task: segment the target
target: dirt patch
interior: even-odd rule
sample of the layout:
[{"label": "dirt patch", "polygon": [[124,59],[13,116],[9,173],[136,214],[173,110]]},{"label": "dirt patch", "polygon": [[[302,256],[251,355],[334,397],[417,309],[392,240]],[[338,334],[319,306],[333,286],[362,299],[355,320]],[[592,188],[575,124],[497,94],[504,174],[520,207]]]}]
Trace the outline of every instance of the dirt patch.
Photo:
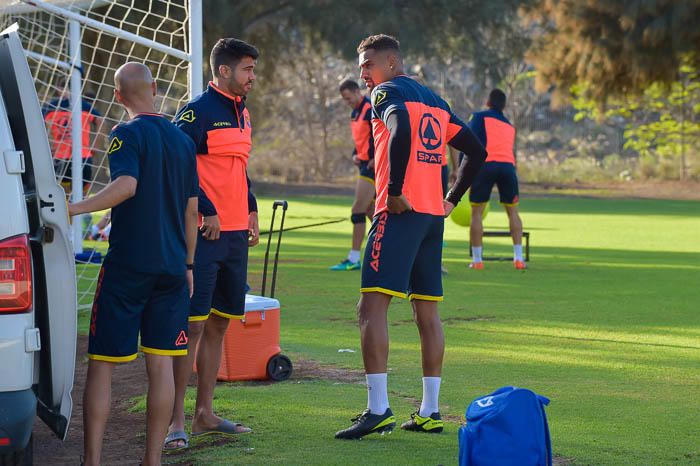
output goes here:
[{"label": "dirt patch", "polygon": [[[133,397],[145,394],[147,387],[145,361],[142,356],[132,363],[120,365],[115,369],[112,395],[113,399],[113,406],[104,439],[103,466],[111,465],[116,466],[140,464],[144,450],[145,413],[129,413]],[[62,443],[38,418],[34,434],[35,464],[42,465],[62,466],[66,465],[74,466],[79,464],[83,449],[82,440],[82,396],[87,368],[87,336],[79,336],[78,340],[74,389],[73,394],[74,406],[70,428],[67,440]],[[143,430],[137,426],[144,426]]]},{"label": "dirt patch", "polygon": [[[133,399],[146,393],[147,382],[144,357],[140,357],[134,362],[117,366],[114,373],[113,395],[113,405],[104,440],[103,466],[113,466],[136,465],[140,463],[144,451],[145,429],[145,413],[133,413],[129,411],[133,404]],[[73,392],[74,406],[70,429],[67,440],[62,443],[38,418],[34,434],[35,456],[35,465],[74,466],[79,464],[83,449],[82,440],[82,396],[87,368],[87,336],[79,336],[78,341],[75,381]],[[364,383],[364,372],[325,366],[313,361],[295,358],[293,380],[319,379],[343,383]],[[213,438],[192,443],[190,451],[225,443],[230,444],[232,439],[219,439]],[[164,464],[184,466],[192,463],[178,454],[169,454],[163,458]]]},{"label": "dirt patch", "polygon": [[700,183],[693,181],[682,182],[676,181],[635,181],[631,182],[619,183],[614,182],[585,184],[584,183],[540,184],[523,183],[520,190],[527,194],[543,194],[573,196],[584,196],[610,198],[645,199],[686,200],[700,200]]},{"label": "dirt patch", "polygon": [[294,359],[294,371],[292,379],[319,379],[329,381],[345,383],[356,383],[365,384],[365,376],[364,371],[338,368],[333,366],[322,365],[314,361],[301,359]]}]

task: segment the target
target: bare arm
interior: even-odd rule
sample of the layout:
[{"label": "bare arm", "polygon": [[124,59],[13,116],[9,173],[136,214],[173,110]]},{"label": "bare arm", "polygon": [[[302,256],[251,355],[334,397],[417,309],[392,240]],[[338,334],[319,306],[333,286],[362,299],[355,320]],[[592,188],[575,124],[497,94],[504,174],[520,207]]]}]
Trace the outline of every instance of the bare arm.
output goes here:
[{"label": "bare arm", "polygon": [[198,223],[198,197],[193,197],[188,200],[185,216],[185,233],[187,249],[186,264],[192,264],[194,261],[195,250],[197,241]]},{"label": "bare arm", "polygon": [[109,209],[131,198],[135,195],[138,184],[136,178],[126,175],[119,177],[104,188],[95,195],[87,199],[77,203],[69,205],[69,215],[73,216],[85,213]]}]

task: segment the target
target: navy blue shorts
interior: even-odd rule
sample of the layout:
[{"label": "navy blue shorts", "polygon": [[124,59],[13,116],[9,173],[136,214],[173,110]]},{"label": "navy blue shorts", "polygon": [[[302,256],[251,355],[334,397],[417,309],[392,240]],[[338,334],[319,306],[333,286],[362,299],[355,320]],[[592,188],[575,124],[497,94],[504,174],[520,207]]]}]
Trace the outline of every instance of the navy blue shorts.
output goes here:
[{"label": "navy blue shorts", "polygon": [[221,232],[219,240],[208,240],[199,234],[193,270],[194,282],[194,292],[191,302],[189,321],[201,321],[206,320],[211,312],[221,317],[232,319],[242,319],[244,315],[248,257],[248,230]]},{"label": "navy blue shorts", "polygon": [[146,353],[177,356],[187,354],[188,331],[189,291],[185,275],[148,274],[127,269],[122,266],[105,262],[100,272],[90,321],[88,355],[90,359],[111,362],[127,362],[136,358],[140,333],[140,350]]},{"label": "navy blue shorts", "polygon": [[362,268],[361,292],[378,292],[398,297],[431,301],[441,301],[443,296],[441,270],[441,263],[444,221],[444,217],[410,211],[400,214],[392,214],[385,211],[374,217],[367,241]]},{"label": "navy blue shorts", "polygon": [[469,200],[473,204],[480,204],[488,202],[494,185],[498,187],[500,202],[505,205],[514,206],[518,204],[519,200],[519,193],[518,180],[515,165],[505,162],[487,162],[482,167],[475,179],[470,190]]},{"label": "navy blue shorts", "polygon": [[368,161],[361,161],[358,168],[359,172],[359,178],[364,179],[374,184],[375,180],[375,173],[373,169],[368,168]]}]

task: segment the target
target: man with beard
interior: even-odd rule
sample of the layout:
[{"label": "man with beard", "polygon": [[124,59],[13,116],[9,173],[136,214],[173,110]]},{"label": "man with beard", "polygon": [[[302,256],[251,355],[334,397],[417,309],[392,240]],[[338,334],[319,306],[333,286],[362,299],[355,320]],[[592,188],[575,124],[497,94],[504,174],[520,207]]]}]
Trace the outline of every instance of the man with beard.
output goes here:
[{"label": "man with beard", "polygon": [[189,440],[184,428],[184,399],[195,356],[198,373],[197,396],[191,431],[193,436],[212,434],[232,435],[251,432],[250,427],[215,416],[213,409],[213,395],[221,357],[223,339],[231,319],[244,318],[248,249],[259,242],[259,233],[256,201],[249,189],[250,182],[247,176],[247,166],[251,143],[251,123],[245,100],[255,81],[255,69],[259,53],[255,47],[235,38],[221,38],[213,47],[210,58],[213,78],[205,92],[183,107],[176,116],[176,124],[193,139],[197,148],[197,167],[201,189],[199,198],[200,230],[194,264],[194,288],[189,317],[189,354],[175,365],[176,397],[171,425],[164,445],[164,449],[179,449],[188,447]]}]

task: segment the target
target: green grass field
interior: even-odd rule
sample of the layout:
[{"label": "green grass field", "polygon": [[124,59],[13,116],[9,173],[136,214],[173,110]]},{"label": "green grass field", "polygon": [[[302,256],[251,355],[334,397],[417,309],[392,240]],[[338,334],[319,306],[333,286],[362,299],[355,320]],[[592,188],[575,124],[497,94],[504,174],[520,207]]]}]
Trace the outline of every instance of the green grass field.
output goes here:
[{"label": "green grass field", "polygon": [[[373,436],[359,442],[334,441],[332,434],[366,406],[365,386],[333,380],[292,380],[277,384],[221,384],[215,400],[219,413],[248,423],[256,432],[227,443],[194,442],[190,453],[166,456],[166,462],[208,465],[249,464],[456,464],[458,420],[469,401],[506,384],[530,388],[553,399],[548,412],[555,454],[576,465],[626,464],[645,465],[700,464],[700,312],[700,204],[695,202],[546,197],[530,197],[522,205],[525,229],[531,232],[532,257],[527,272],[516,272],[508,262],[489,263],[483,272],[467,270],[467,231],[447,221],[444,260],[450,274],[444,279],[445,300],[441,307],[447,342],[441,397],[442,414],[452,416],[445,433],[434,437],[397,431],[386,437]],[[360,273],[330,273],[327,268],[348,253],[350,222],[338,224],[289,232],[283,242],[277,293],[282,305],[282,348],[294,360],[307,359],[338,368],[362,369],[355,315]],[[390,402],[401,421],[412,412],[421,396],[419,341],[408,303],[397,300],[391,306]],[[348,216],[349,198],[308,197],[290,200],[288,227]],[[251,253],[250,284],[258,290],[264,246]],[[485,224],[487,228],[506,228],[506,217],[495,203]],[[511,254],[507,240],[486,240],[485,254]],[[261,199],[261,230],[268,228],[270,199]],[[83,277],[93,276],[97,268],[89,265]],[[341,348],[355,349],[355,353],[337,352]],[[87,311],[81,311],[83,328]],[[192,409],[193,392],[187,396]]]}]

